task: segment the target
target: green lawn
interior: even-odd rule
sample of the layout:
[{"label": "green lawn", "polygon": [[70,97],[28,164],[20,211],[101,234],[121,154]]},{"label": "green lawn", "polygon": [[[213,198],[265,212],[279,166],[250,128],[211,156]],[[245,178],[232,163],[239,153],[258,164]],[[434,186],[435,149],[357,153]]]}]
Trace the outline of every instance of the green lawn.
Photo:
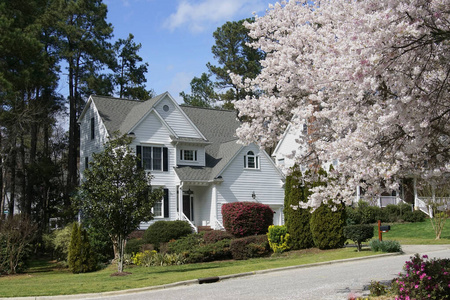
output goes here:
[{"label": "green lawn", "polygon": [[[450,222],[448,219],[445,225],[440,240],[435,240],[435,234],[429,219],[428,219],[423,222],[411,223],[400,223],[388,224],[392,227],[390,231],[382,234],[383,240],[396,240],[400,242],[400,244],[406,245],[419,244],[450,244]],[[375,229],[374,238],[378,238],[378,231],[377,226]],[[387,223],[382,223],[382,225],[387,225]]]},{"label": "green lawn", "polygon": [[298,251],[292,251],[278,257],[260,258],[241,261],[227,261],[164,267],[137,267],[125,268],[124,272],[131,272],[131,275],[118,277],[110,275],[116,271],[116,267],[111,266],[103,270],[91,273],[81,274],[73,274],[64,269],[57,269],[55,264],[43,261],[36,261],[28,273],[19,275],[0,277],[0,296],[6,297],[43,296],[102,292],[161,285],[181,281],[216,276],[298,265],[349,258],[368,256],[377,254],[367,250],[357,253],[354,248],[339,249],[322,251],[317,249],[313,249]]},{"label": "green lawn", "polygon": [[[56,264],[42,260],[33,262],[27,273],[18,275],[0,277],[0,297],[44,296],[102,292],[161,285],[186,280],[225,275],[298,265],[380,254],[371,252],[368,248],[359,253],[353,248],[338,249],[322,251],[317,249],[313,249],[288,252],[280,256],[275,257],[252,259],[244,261],[227,261],[164,267],[135,267],[125,268],[126,273],[131,271],[132,275],[117,277],[109,276],[116,271],[116,267],[111,266],[103,270],[85,274],[72,274],[66,269],[58,269]],[[383,240],[396,240],[403,244],[450,244],[450,223],[446,224],[440,240],[435,240],[435,235],[429,220],[419,223],[390,224],[392,229],[387,233],[383,233]],[[374,238],[378,238],[378,232],[376,227]]]}]

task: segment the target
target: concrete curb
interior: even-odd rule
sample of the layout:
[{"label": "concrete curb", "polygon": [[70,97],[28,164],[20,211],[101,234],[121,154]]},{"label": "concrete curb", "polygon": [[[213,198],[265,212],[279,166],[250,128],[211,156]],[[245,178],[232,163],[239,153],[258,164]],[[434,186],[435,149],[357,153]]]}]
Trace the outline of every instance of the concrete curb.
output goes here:
[{"label": "concrete curb", "polygon": [[[156,290],[161,290],[176,287],[195,284],[208,283],[210,278],[202,278],[200,279],[195,279],[183,281],[162,285],[131,289],[116,291],[111,291],[98,293],[94,293],[70,295],[46,296],[24,297],[0,298],[0,299],[15,300],[65,300],[95,298],[101,298],[149,291]],[[214,282],[236,278],[282,271],[303,268],[307,268],[334,264],[367,259],[375,259],[388,256],[401,255],[405,254],[400,252],[398,253],[387,253],[371,256],[353,258],[330,261],[308,264],[262,270],[226,275],[215,277],[218,279],[210,282]]]}]

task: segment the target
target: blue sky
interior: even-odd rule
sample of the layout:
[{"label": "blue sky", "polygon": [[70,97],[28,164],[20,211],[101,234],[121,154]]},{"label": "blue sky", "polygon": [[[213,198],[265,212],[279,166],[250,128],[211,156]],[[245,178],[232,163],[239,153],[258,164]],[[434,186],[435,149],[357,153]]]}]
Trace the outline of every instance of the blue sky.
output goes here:
[{"label": "blue sky", "polygon": [[194,76],[200,77],[201,73],[207,71],[206,62],[216,63],[211,52],[211,48],[214,43],[213,32],[219,27],[228,21],[234,21],[253,16],[253,12],[260,16],[264,15],[269,3],[276,2],[271,0],[103,0],[108,7],[108,21],[114,26],[114,40],[127,37],[130,32],[135,36],[135,41],[143,44],[139,54],[149,65],[147,77],[147,87],[154,89],[157,94],[167,91],[179,102],[183,102],[178,93],[182,91],[190,93],[190,82]]}]

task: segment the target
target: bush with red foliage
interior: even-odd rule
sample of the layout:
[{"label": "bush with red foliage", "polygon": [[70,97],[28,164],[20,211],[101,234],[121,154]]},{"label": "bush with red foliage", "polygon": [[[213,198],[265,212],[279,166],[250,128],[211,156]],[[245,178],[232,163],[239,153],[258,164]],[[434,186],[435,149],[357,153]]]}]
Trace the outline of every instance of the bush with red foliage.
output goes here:
[{"label": "bush with red foliage", "polygon": [[210,231],[206,231],[203,236],[203,240],[204,240],[206,244],[212,244],[225,239],[232,239],[235,237],[229,233],[225,231],[217,230],[212,230]]},{"label": "bush with red foliage", "polygon": [[242,237],[260,234],[266,234],[268,231],[268,227],[273,224],[273,210],[268,205],[252,202],[235,202],[222,205],[223,224],[227,232],[228,232],[237,237]]}]

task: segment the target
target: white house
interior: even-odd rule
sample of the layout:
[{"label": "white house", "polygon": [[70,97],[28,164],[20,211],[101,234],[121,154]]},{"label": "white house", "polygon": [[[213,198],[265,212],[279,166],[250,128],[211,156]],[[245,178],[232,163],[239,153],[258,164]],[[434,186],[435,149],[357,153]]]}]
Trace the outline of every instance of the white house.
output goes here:
[{"label": "white house", "polygon": [[[234,111],[220,110],[183,106],[179,106],[168,92],[145,101],[130,100],[91,95],[79,119],[81,136],[80,151],[80,176],[83,181],[83,172],[92,158],[92,153],[101,151],[104,144],[115,131],[133,136],[132,146],[141,160],[142,165],[153,177],[151,185],[164,188],[164,198],[153,207],[154,220],[188,220],[196,230],[200,225],[219,230],[223,228],[221,210],[222,204],[239,201],[253,201],[269,205],[274,211],[274,224],[283,224],[284,176],[266,152],[253,144],[246,146],[239,144],[235,132],[239,124]],[[141,229],[146,229],[151,223],[141,223]]]}]

